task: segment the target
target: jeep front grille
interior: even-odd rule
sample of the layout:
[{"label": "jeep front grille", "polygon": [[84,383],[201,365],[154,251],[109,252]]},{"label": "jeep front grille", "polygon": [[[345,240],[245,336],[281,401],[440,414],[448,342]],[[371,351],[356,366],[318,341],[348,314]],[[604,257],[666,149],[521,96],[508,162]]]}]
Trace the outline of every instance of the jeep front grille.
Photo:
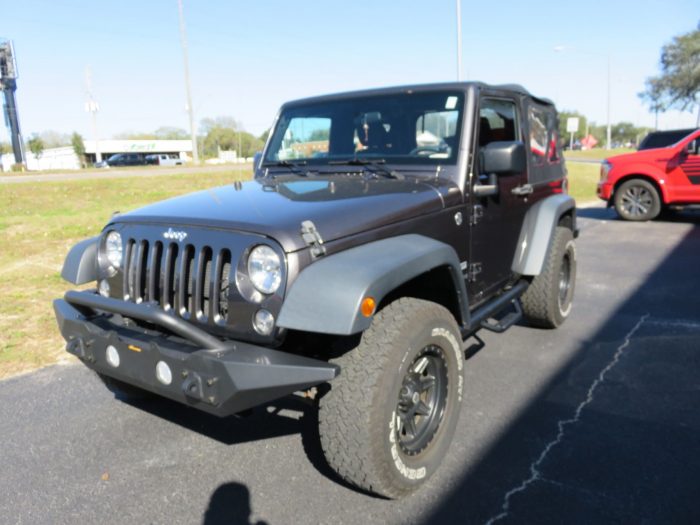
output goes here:
[{"label": "jeep front grille", "polygon": [[212,321],[219,324],[225,324],[228,319],[228,307],[231,264],[231,252],[228,248],[215,249],[210,246],[180,245],[176,242],[153,241],[129,238],[125,244],[123,284],[124,299],[138,303],[145,302],[157,303],[166,311],[171,311],[184,318],[206,323]]}]

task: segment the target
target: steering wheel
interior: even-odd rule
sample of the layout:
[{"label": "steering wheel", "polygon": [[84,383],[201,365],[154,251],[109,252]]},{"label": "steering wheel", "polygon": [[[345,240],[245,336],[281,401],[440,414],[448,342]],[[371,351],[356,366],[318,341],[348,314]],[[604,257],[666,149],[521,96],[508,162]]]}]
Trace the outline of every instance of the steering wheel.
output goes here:
[{"label": "steering wheel", "polygon": [[426,156],[437,153],[441,153],[439,147],[433,146],[418,146],[409,152],[409,155],[414,156]]}]

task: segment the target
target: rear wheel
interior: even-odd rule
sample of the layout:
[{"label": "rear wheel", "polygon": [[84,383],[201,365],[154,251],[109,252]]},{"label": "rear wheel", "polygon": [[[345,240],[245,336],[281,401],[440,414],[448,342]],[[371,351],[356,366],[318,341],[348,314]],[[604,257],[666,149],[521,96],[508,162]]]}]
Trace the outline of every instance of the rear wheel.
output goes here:
[{"label": "rear wheel", "polygon": [[542,272],[534,278],[531,284],[521,298],[524,315],[532,325],[547,328],[555,328],[561,325],[569,315],[571,311],[573,300],[577,267],[575,244],[572,231],[567,227],[558,226],[555,230],[548,255]]},{"label": "rear wheel", "polygon": [[647,181],[642,179],[632,179],[625,182],[615,191],[614,202],[615,208],[619,216],[626,220],[635,221],[644,221],[651,220],[657,217],[661,210],[661,202],[659,194],[654,185]]},{"label": "rear wheel", "polygon": [[343,479],[364,490],[392,498],[404,496],[418,488],[436,471],[447,451],[457,424],[462,396],[462,376],[463,358],[460,333],[453,316],[442,306],[423,300],[407,298],[393,302],[376,315],[370,328],[363,335],[360,345],[335,361],[341,366],[341,373],[320,400],[319,413],[319,429],[323,451],[329,464]]}]

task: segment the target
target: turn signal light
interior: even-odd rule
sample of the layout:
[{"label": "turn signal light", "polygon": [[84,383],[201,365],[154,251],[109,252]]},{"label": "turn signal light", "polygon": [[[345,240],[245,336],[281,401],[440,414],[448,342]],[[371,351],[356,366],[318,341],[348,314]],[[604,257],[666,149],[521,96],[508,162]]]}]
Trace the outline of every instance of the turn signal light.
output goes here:
[{"label": "turn signal light", "polygon": [[370,297],[366,297],[361,304],[361,312],[363,316],[368,317],[372,316],[375,311],[376,307],[376,302],[374,298]]}]

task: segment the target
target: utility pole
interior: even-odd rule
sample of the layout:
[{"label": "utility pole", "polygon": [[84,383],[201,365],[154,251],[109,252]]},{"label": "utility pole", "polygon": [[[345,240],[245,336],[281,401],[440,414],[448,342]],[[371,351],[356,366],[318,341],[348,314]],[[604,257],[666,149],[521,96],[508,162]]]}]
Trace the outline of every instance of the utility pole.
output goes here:
[{"label": "utility pole", "polygon": [[457,77],[458,81],[463,81],[462,62],[462,39],[461,16],[461,0],[456,0],[456,7],[457,29]]},{"label": "utility pole", "polygon": [[183,6],[182,0],[178,0],[179,22],[182,48],[183,52],[183,56],[187,105],[193,154],[193,163],[199,164],[198,144],[197,143],[192,102],[190,82],[189,68],[188,49],[185,26]]},{"label": "utility pole", "polygon": [[87,66],[85,74],[86,80],[87,101],[85,104],[85,110],[91,114],[93,140],[95,143],[95,148],[96,162],[101,162],[102,158],[99,141],[97,122],[97,113],[99,110],[99,105],[95,100],[92,92],[91,77],[92,75],[90,66]]}]

